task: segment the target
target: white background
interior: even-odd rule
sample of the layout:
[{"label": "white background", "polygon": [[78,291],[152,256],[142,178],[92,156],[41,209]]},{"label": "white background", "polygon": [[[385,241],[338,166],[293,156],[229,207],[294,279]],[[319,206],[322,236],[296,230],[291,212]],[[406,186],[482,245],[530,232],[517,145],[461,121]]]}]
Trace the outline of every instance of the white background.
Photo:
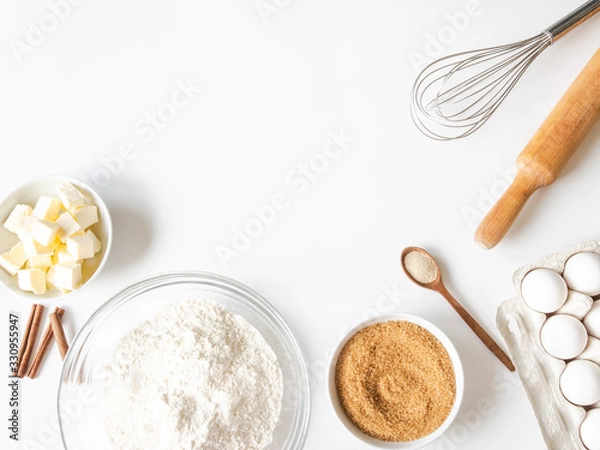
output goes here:
[{"label": "white background", "polygon": [[[454,341],[466,366],[466,394],[460,416],[444,438],[428,449],[544,449],[544,444],[523,390],[439,296],[409,283],[397,263],[401,249],[421,244],[441,260],[449,288],[499,341],[493,320],[498,303],[515,295],[510,276],[519,266],[566,247],[600,237],[597,169],[600,165],[600,126],[594,129],[555,185],[536,194],[500,246],[488,252],[472,243],[477,220],[467,214],[482,213],[505,184],[503,173],[510,171],[518,154],[600,43],[600,16],[591,20],[544,51],[491,121],[472,137],[449,143],[434,142],[420,135],[410,120],[406,101],[417,71],[409,56],[434,56],[427,37],[442,34],[446,43],[436,50],[446,53],[513,41],[534,35],[580,4],[580,0],[479,1],[404,0],[346,1],[340,0],[80,1],[52,24],[46,1],[3,1],[0,16],[0,133],[1,162],[0,193],[4,196],[30,178],[49,173],[75,176],[95,185],[113,213],[116,240],[107,266],[93,284],[63,303],[70,338],[96,308],[131,282],[162,271],[188,269],[214,271],[240,280],[267,297],[288,321],[304,349],[313,384],[313,415],[305,449],[369,449],[345,430],[330,409],[322,370],[344,330],[373,314],[390,310],[416,313],[440,326]],[[3,449],[61,448],[55,428],[55,398],[61,363],[54,347],[39,379],[22,381],[21,444],[9,443],[4,424],[1,428]],[[216,246],[231,246],[232,227],[242,227],[277,193],[285,194],[290,206],[225,265],[216,254]],[[340,131],[356,139],[299,194],[286,180],[292,170],[323,150],[330,132]],[[178,89],[178,81],[204,87],[153,136],[137,133],[149,114],[156,114]],[[25,322],[30,305],[2,289],[1,341],[7,340],[7,311],[17,311]],[[454,33],[448,17],[468,8],[477,11]],[[41,24],[48,30],[30,47],[24,47],[31,24]],[[128,160],[116,160],[120,148],[130,143],[134,149]],[[394,303],[382,298],[384,290],[395,291]],[[7,386],[0,389],[0,399],[8,398]]]}]

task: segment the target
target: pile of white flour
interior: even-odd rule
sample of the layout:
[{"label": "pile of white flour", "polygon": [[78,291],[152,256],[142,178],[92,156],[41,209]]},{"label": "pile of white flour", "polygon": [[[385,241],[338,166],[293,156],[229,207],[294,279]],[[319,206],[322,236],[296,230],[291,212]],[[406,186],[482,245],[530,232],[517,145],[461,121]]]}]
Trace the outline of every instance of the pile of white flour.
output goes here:
[{"label": "pile of white flour", "polygon": [[196,449],[219,450],[263,449],[269,444],[280,412],[283,388],[281,371],[274,353],[262,335],[243,318],[232,314],[216,304],[196,300],[165,306],[154,317],[131,332],[120,341],[113,361],[109,364],[106,391],[107,410],[106,420],[111,442],[116,450],[189,450]]}]

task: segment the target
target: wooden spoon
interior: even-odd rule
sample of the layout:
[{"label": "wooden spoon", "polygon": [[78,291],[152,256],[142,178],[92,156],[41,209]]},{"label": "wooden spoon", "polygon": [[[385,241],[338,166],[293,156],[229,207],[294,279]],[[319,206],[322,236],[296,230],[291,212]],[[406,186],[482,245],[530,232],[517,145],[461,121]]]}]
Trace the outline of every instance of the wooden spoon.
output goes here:
[{"label": "wooden spoon", "polygon": [[[417,247],[406,247],[401,254],[401,265],[407,277],[420,286],[436,291],[442,295],[471,329],[488,348],[512,373],[516,370],[510,358],[493,339],[449,292],[442,281],[441,271],[438,264],[435,260],[428,252],[421,248]],[[426,258],[424,261],[429,269],[428,276],[419,280],[417,275],[410,272],[405,263],[406,256],[415,251]]]}]

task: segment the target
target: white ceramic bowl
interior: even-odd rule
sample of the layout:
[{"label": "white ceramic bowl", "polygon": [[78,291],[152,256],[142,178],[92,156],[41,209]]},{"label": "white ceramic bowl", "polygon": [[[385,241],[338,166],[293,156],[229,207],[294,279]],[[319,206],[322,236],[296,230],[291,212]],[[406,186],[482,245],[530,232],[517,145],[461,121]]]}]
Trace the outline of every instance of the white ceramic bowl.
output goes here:
[{"label": "white ceramic bowl", "polygon": [[[364,322],[349,331],[339,344],[334,353],[330,363],[328,377],[328,387],[330,402],[335,413],[349,432],[362,441],[374,447],[385,449],[408,450],[416,450],[428,445],[442,435],[449,427],[459,412],[464,393],[464,372],[462,364],[456,349],[448,337],[438,328],[427,320],[413,315],[401,313],[390,313]],[[378,323],[386,322],[389,321],[406,321],[421,326],[433,334],[441,343],[447,351],[454,367],[456,382],[456,398],[450,413],[442,425],[435,431],[429,435],[417,440],[406,442],[389,442],[374,438],[360,431],[348,418],[344,412],[338,400],[335,381],[336,364],[340,353],[346,344],[357,332],[365,327]]]},{"label": "white ceramic bowl", "polygon": [[27,182],[7,196],[0,204],[0,253],[6,252],[19,241],[18,237],[6,229],[2,225],[16,204],[27,204],[34,207],[40,195],[57,196],[57,188],[60,183],[66,181],[71,183],[84,195],[86,202],[98,206],[99,222],[89,227],[102,243],[102,249],[92,258],[86,260],[82,266],[83,276],[82,286],[66,295],[57,290],[48,291],[44,294],[40,295],[22,291],[18,286],[17,277],[10,276],[7,272],[0,268],[0,281],[11,291],[18,295],[34,300],[41,300],[59,298],[64,298],[78,292],[98,275],[104,266],[111,248],[113,236],[112,222],[107,206],[95,190],[88,185],[78,180],[66,176],[50,175],[36,178]]}]

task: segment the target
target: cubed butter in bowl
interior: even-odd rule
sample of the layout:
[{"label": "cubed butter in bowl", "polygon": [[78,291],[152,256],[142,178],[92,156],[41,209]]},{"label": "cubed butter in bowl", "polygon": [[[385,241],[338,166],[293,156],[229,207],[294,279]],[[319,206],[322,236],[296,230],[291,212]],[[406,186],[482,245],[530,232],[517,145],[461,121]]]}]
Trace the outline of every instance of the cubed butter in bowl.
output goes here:
[{"label": "cubed butter in bowl", "polygon": [[112,245],[112,223],[108,208],[94,189],[79,180],[63,176],[43,176],[30,181],[15,190],[0,203],[0,281],[10,290],[20,295],[33,299],[63,298],[90,283],[104,266]]}]

